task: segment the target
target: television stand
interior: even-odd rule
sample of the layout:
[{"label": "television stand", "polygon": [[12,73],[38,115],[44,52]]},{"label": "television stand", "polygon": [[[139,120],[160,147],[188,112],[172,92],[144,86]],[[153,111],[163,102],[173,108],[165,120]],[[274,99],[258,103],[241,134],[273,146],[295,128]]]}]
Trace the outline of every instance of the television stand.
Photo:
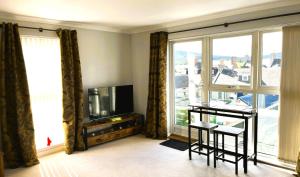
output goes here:
[{"label": "television stand", "polygon": [[132,135],[134,135],[142,132],[143,127],[144,123],[144,117],[142,114],[132,113],[133,114],[129,114],[118,116],[110,117],[99,119],[85,121],[83,124],[83,136],[85,147],[86,151],[89,147],[93,146],[118,139]]}]

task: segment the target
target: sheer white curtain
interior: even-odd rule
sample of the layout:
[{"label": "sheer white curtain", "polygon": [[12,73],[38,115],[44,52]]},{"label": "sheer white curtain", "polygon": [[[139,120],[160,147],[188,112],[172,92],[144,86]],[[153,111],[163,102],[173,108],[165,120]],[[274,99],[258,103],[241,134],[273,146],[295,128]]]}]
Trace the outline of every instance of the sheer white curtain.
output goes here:
[{"label": "sheer white curtain", "polygon": [[296,162],[298,153],[300,146],[300,78],[299,80],[300,72],[300,26],[293,26],[289,27],[283,27],[283,57],[282,64],[281,77],[280,96],[281,94],[280,103],[281,107],[280,108],[279,133],[279,158],[283,160],[291,161]]},{"label": "sheer white curtain", "polygon": [[50,146],[61,144],[63,144],[64,140],[62,121],[62,83],[61,68],[60,45],[59,38],[28,36],[21,36],[23,52],[28,80],[30,94],[32,109],[35,132],[35,138],[36,146],[38,150],[45,148],[49,146],[48,137],[52,142]]}]

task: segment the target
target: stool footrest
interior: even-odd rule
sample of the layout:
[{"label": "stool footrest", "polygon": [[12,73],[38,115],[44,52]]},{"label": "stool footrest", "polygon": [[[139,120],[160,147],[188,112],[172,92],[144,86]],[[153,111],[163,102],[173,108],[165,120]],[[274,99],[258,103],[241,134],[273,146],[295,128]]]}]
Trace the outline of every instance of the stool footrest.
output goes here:
[{"label": "stool footrest", "polygon": [[[197,148],[191,149],[192,152],[199,153],[200,152],[201,154],[201,151],[199,151],[199,147],[195,147]],[[209,151],[209,154],[213,153],[215,151],[213,149]],[[206,147],[201,147],[204,149],[206,149]],[[208,153],[206,152],[205,152],[206,154]]]},{"label": "stool footrest", "polygon": [[[224,152],[224,153],[228,155],[235,156],[236,152],[235,154],[235,152],[231,151],[225,149],[223,150],[219,148],[214,150],[217,151],[220,153]],[[242,156],[245,154],[239,153],[238,154],[237,152],[238,156]]]},{"label": "stool footrest", "polygon": [[[208,146],[207,144],[203,144],[201,145],[203,149],[204,148],[207,149],[208,148],[212,150],[214,149],[214,147],[210,145]],[[195,146],[199,146],[199,144],[200,143],[196,142],[192,144],[191,143],[191,147]]]},{"label": "stool footrest", "polygon": [[[208,156],[207,153],[197,151],[193,150],[190,151],[193,152],[194,152],[199,154]],[[212,153],[211,151],[210,153]]]},{"label": "stool footrest", "polygon": [[[222,153],[217,156],[216,157],[217,160],[221,160],[228,161],[232,163],[237,163],[234,161],[232,161],[222,157],[224,155],[228,155],[230,154]],[[238,161],[244,158],[243,157],[242,155],[238,155]]]},{"label": "stool footrest", "polygon": [[[230,160],[217,156],[216,158],[215,156],[216,160],[221,160],[231,163],[235,164],[237,162]],[[238,160],[238,161],[242,159],[243,159],[243,157],[239,157]]]}]

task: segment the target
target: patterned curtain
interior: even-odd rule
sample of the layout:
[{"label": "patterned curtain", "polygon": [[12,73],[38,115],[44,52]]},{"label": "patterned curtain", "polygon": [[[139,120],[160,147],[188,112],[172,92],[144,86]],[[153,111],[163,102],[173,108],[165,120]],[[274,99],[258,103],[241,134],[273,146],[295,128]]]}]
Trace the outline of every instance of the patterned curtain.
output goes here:
[{"label": "patterned curtain", "polygon": [[64,30],[60,29],[56,31],[60,39],[61,51],[62,77],[63,93],[63,123],[65,135],[65,152],[70,155],[75,150],[84,150],[84,146],[83,139],[81,135],[82,129],[82,125],[84,113],[83,102],[83,91],[81,71],[80,61],[79,54],[77,38],[77,32],[74,30]]},{"label": "patterned curtain", "polygon": [[25,66],[19,33],[17,24],[8,23],[8,24],[3,23],[2,26],[0,60],[0,105],[1,133],[1,137],[4,155],[4,162],[6,167],[11,168],[15,168],[21,166],[31,166],[39,163],[37,156],[34,137],[34,131],[30,100],[30,99]]},{"label": "patterned curtain", "polygon": [[148,97],[146,119],[145,133],[147,137],[159,139],[167,139],[167,125],[166,108],[167,110],[166,103],[166,80],[167,50],[168,34],[165,32],[158,32],[156,33],[152,33],[150,37],[150,59],[149,74]]}]

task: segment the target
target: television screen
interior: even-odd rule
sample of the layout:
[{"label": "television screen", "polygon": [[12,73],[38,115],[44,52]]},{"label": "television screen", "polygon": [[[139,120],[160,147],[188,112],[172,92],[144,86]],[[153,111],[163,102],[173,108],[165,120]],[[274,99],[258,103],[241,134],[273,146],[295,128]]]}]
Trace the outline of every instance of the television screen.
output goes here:
[{"label": "television screen", "polygon": [[106,117],[125,114],[134,112],[133,111],[133,86],[131,85],[121,85],[123,86],[103,87],[97,88],[93,88],[88,90],[89,110],[89,117],[92,118],[97,118]]},{"label": "television screen", "polygon": [[127,85],[125,86],[119,86],[115,87],[115,95],[116,95],[114,99],[115,99],[114,104],[115,102],[115,108],[114,113],[116,114],[120,114],[129,113],[133,112],[133,86],[131,85]]}]

